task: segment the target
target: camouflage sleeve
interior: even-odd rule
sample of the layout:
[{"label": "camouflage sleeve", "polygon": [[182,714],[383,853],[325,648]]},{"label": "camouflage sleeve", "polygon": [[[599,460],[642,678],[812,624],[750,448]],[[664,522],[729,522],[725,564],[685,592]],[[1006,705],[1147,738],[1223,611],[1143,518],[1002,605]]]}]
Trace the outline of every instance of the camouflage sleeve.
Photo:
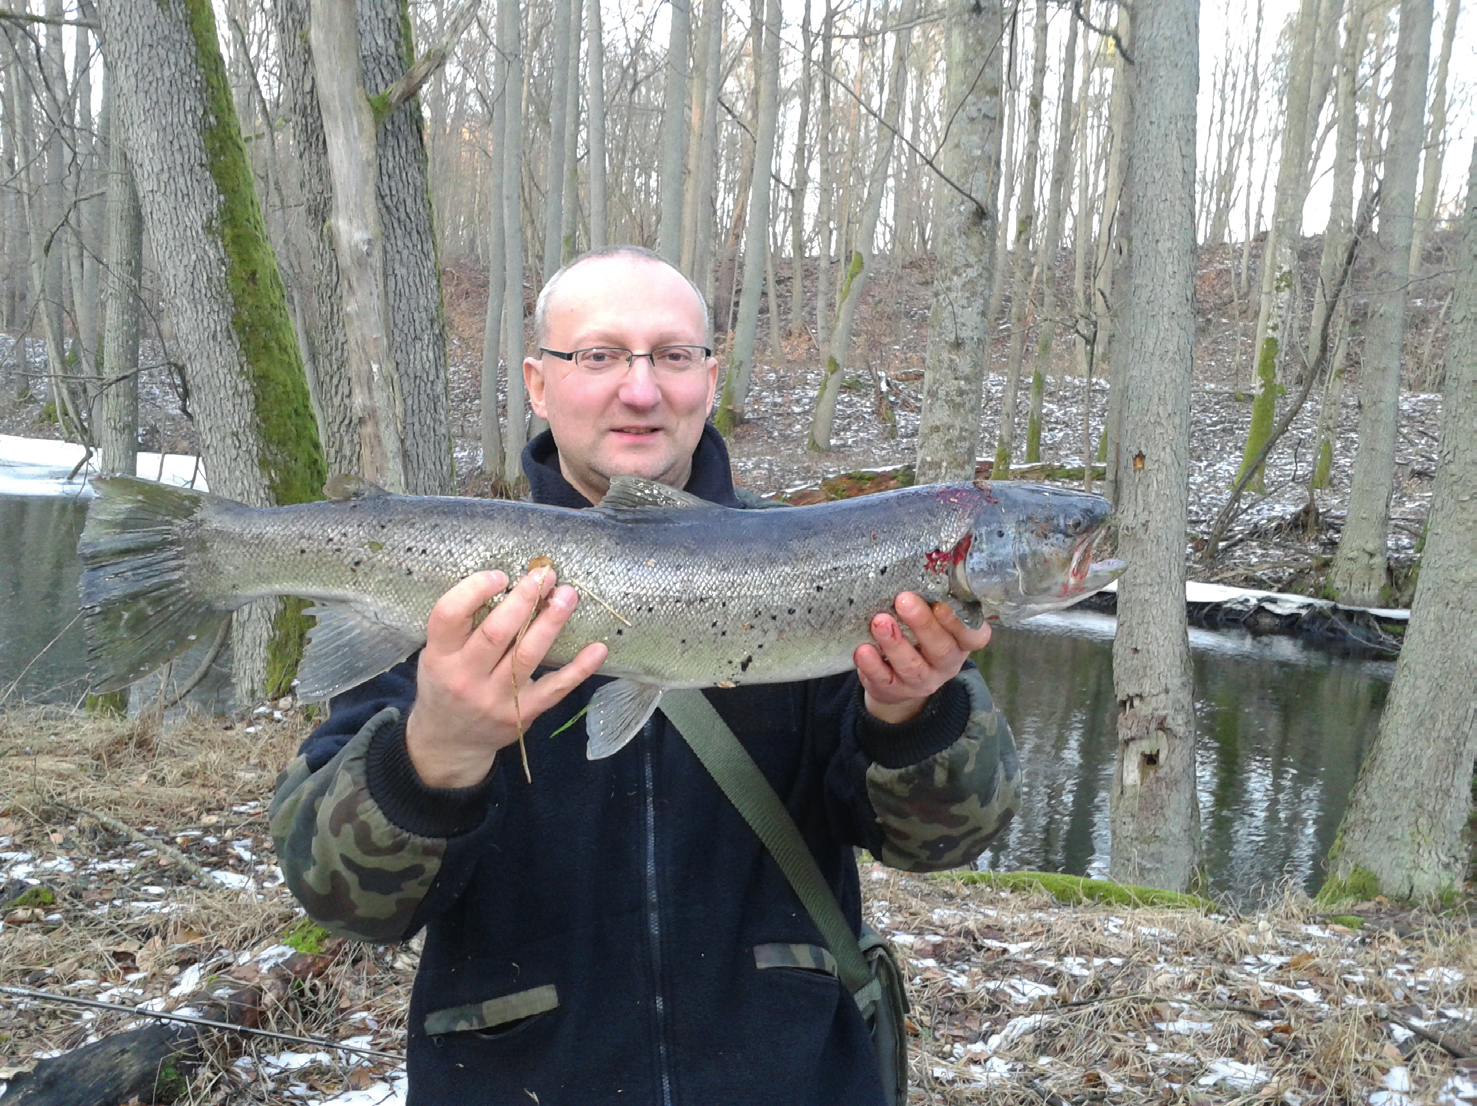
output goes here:
[{"label": "camouflage sleeve", "polygon": [[418,927],[416,917],[442,867],[448,848],[447,838],[414,834],[388,818],[371,792],[369,763],[377,734],[382,739],[401,728],[399,709],[388,707],[379,711],[325,764],[314,772],[303,752],[279,776],[269,822],[286,884],[313,919],[332,932],[355,939],[384,942],[405,939]]},{"label": "camouflage sleeve", "polygon": [[873,762],[867,770],[867,790],[883,833],[881,860],[889,866],[909,871],[932,871],[964,866],[973,861],[1008,823],[1019,807],[1021,770],[1009,724],[995,706],[981,674],[970,665],[956,678],[969,694],[969,715],[961,736],[946,748],[900,768]]}]

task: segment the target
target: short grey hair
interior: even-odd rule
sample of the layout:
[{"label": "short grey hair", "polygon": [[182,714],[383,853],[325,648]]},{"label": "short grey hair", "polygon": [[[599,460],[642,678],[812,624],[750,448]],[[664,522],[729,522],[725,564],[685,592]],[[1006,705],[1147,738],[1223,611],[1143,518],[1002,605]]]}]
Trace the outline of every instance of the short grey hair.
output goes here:
[{"label": "short grey hair", "polygon": [[585,252],[561,267],[544,285],[537,298],[534,316],[534,337],[536,347],[541,348],[545,339],[548,304],[556,287],[567,272],[586,261],[610,257],[627,257],[654,262],[666,266],[681,275],[693,292],[700,306],[703,319],[705,345],[709,344],[710,324],[708,304],[702,291],[691,278],[668,260],[649,248],[636,245],[625,244],[605,247]]}]

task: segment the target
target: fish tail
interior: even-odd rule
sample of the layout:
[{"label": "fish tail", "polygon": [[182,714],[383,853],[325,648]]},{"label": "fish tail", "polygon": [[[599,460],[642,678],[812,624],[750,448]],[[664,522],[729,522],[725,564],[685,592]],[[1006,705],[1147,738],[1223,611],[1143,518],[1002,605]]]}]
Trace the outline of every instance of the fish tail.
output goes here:
[{"label": "fish tail", "polygon": [[95,477],[92,482],[97,495],[90,505],[78,552],[83,568],[78,587],[88,642],[88,659],[93,691],[103,693],[124,688],[216,632],[228,612],[218,609],[193,589],[189,569],[191,540],[199,528],[199,513],[210,504],[224,501],[198,491],[123,476]]}]

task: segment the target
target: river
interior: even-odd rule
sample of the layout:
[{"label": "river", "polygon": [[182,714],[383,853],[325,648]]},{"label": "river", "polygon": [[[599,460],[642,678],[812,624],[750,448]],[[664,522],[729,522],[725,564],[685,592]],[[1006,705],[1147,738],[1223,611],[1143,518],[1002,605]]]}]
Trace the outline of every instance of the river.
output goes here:
[{"label": "river", "polygon": [[[1375,733],[1394,663],[1334,656],[1286,638],[1192,630],[1197,718],[1197,760],[1205,865],[1213,891],[1236,903],[1256,902],[1287,882],[1314,891],[1364,752]],[[982,862],[983,867],[1105,875],[1108,855],[1108,803],[1115,748],[1110,616],[1071,611],[1002,630],[977,660],[1013,727],[1027,777],[1022,811]],[[0,496],[0,697],[75,704],[84,693],[85,647],[77,616],[75,547],[86,507],[75,495]]]}]

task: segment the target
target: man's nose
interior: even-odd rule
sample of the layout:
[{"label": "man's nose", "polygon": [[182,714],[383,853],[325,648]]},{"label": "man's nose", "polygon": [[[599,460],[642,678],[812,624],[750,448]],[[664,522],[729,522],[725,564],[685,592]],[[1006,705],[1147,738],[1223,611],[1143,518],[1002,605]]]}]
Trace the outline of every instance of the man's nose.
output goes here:
[{"label": "man's nose", "polygon": [[658,404],[662,398],[652,359],[649,355],[638,355],[633,357],[622,379],[619,394],[621,401],[629,406],[639,408],[649,408]]}]

